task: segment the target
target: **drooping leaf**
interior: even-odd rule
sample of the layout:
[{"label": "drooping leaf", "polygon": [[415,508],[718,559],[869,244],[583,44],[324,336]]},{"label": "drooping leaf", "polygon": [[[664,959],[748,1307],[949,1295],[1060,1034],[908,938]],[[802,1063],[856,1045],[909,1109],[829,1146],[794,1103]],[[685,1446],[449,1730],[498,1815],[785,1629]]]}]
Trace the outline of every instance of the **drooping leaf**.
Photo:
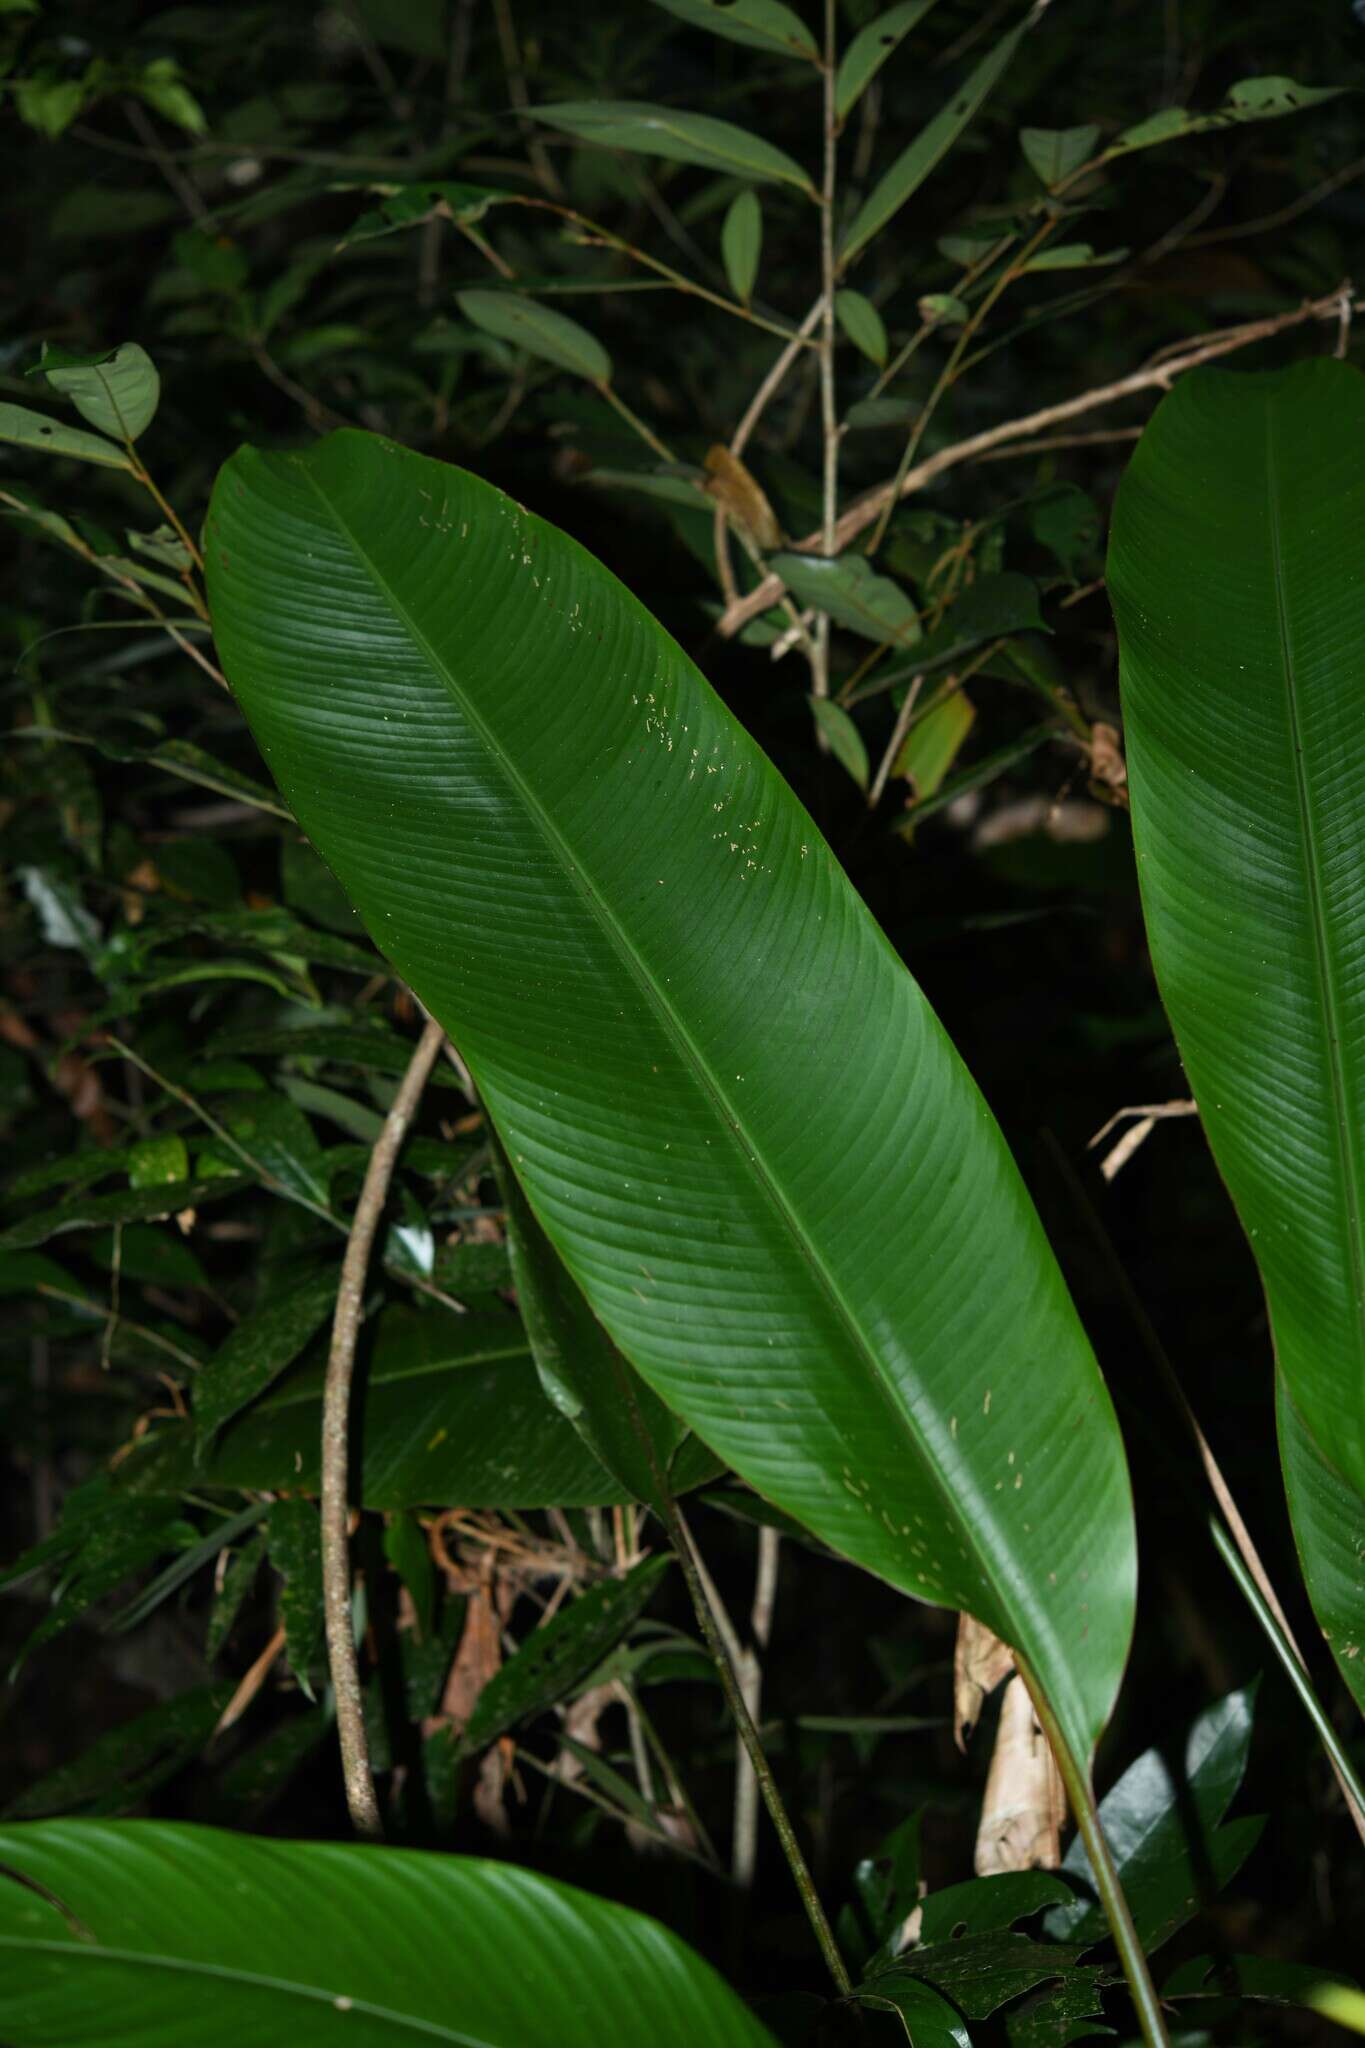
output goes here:
[{"label": "drooping leaf", "polygon": [[210,1159],[231,1172],[257,1170],[302,1200],[325,1206],[328,1199],[328,1171],[321,1145],[301,1109],[285,1095],[273,1090],[253,1090],[214,1101],[213,1112],[235,1144],[211,1134],[201,1151],[201,1163]]},{"label": "drooping leaf", "polygon": [[624,1578],[601,1581],[561,1610],[550,1620],[533,1631],[483,1688],[462,1737],[466,1752],[481,1750],[504,1731],[554,1705],[593,1670],[624,1636],[643,1612],[672,1559],[667,1555],[641,1561]]},{"label": "drooping leaf", "polygon": [[1099,253],[1088,243],[1075,243],[1056,246],[1042,250],[1027,260],[1022,267],[1023,271],[1055,271],[1082,268],[1108,267],[1124,260],[1130,252],[1126,247]]},{"label": "drooping leaf", "polygon": [[[210,515],[210,577],[218,647],[262,750],[305,827],[410,985],[453,1032],[540,1222],[610,1335],[664,1399],[742,1476],[836,1547],[911,1593],[976,1611],[1030,1661],[1077,1753],[1087,1753],[1111,1703],[1131,1629],[1132,1535],[1126,1475],[1112,1410],[1040,1226],[997,1130],[916,988],[836,866],[817,830],[754,745],[654,620],[585,551],[478,480],[365,435],[343,432],[302,455],[240,454],[222,473]],[[872,1101],[882,1129],[875,1163],[828,1202],[829,1161],[858,1150]],[[429,492],[449,493],[451,533],[439,537],[420,520]]]},{"label": "drooping leaf", "polygon": [[830,699],[811,696],[809,701],[817,729],[823,734],[834,757],[859,786],[866,792],[870,777],[870,765],[866,746],[861,733],[848,711]]},{"label": "drooping leaf", "polygon": [[1221,106],[1201,115],[1179,107],[1167,107],[1121,133],[1105,152],[1106,160],[1177,139],[1246,122],[1284,117],[1338,96],[1345,87],[1311,88],[1284,77],[1257,77],[1234,84]]},{"label": "drooping leaf", "polygon": [[855,217],[842,245],[841,256],[845,263],[855,256],[887,223],[917,191],[965,129],[1009,65],[1028,25],[1026,20],[1000,38],[977,64],[949,101],[904,150],[873,189]]},{"label": "drooping leaf", "polygon": [[972,2048],[972,2041],[961,2013],[927,1981],[909,1974],[889,1972],[872,1978],[857,1987],[853,1995],[858,2003],[872,2010],[895,2010],[905,2023],[906,2035],[915,2048]]},{"label": "drooping leaf", "polygon": [[835,294],[835,311],[838,322],[849,339],[878,367],[885,367],[889,346],[884,323],[875,305],[861,293],[845,288]]},{"label": "drooping leaf", "polygon": [[236,1325],[194,1385],[194,1413],[200,1446],[206,1454],[219,1428],[268,1387],[294,1360],[334,1311],[338,1287],[338,1268],[329,1265],[312,1272],[286,1293],[275,1295]]},{"label": "drooping leaf", "polygon": [[526,1334],[544,1390],[558,1412],[569,1419],[597,1458],[635,1501],[655,1503],[660,1499],[656,1475],[666,1481],[674,1454],[687,1431],[614,1347],[536,1219],[501,1146],[495,1138],[495,1162],[504,1199],[514,1279]]},{"label": "drooping leaf", "polygon": [[837,118],[843,121],[871,82],[905,37],[929,11],[936,0],[900,0],[900,4],[894,5],[858,31],[843,55],[836,74],[835,94]]},{"label": "drooping leaf", "polygon": [[1365,1491],[1365,976],[1365,928],[1355,851],[1365,830],[1365,723],[1359,714],[1358,671],[1365,631],[1365,383],[1357,369],[1327,358],[1253,376],[1202,370],[1162,400],[1119,489],[1107,573],[1119,628],[1121,685],[1135,844],[1153,966],[1209,1140],[1263,1274],[1278,1364],[1295,1405],[1323,1457],[1360,1497]]},{"label": "drooping leaf", "polygon": [[802,20],[780,0],[652,0],[655,5],[691,26],[702,27],[735,43],[818,62],[819,49]]},{"label": "drooping leaf", "polygon": [[231,1684],[220,1684],[193,1688],[98,1736],[74,1763],[60,1766],[24,1789],[5,1809],[5,1821],[13,1822],[82,1811],[92,1816],[121,1814],[135,1809],[155,1790],[204,1747],[232,1693]]},{"label": "drooping leaf", "polygon": [[1361,1711],[1365,1714],[1365,1516],[1359,1495],[1336,1474],[1316,1446],[1289,1394],[1283,1372],[1276,1370],[1276,1411],[1281,1464],[1297,1549],[1314,1613],[1345,1681]]},{"label": "drooping leaf", "polygon": [[901,1998],[910,1984],[927,1984],[971,2019],[983,2019],[1017,1996],[1070,1973],[1083,1951],[1078,1944],[1053,1944],[1013,1930],[1015,1923],[1066,1897],[1066,1885],[1052,1873],[1032,1869],[971,1880],[930,1895],[923,1902],[917,1943],[868,1975],[858,1993]]},{"label": "drooping leaf", "polygon": [[1019,133],[1020,148],[1028,164],[1043,185],[1051,189],[1062,182],[1092,154],[1100,132],[1098,125],[1088,124],[1066,129],[1054,130],[1025,127]]},{"label": "drooping leaf", "polygon": [[593,101],[550,104],[526,110],[534,119],[597,145],[639,152],[726,173],[751,181],[787,183],[815,197],[810,178],[797,162],[781,150],[733,124],[707,116],[642,102]]},{"label": "drooping leaf", "polygon": [[[591,333],[572,319],[521,294],[480,289],[458,292],[457,301],[463,314],[477,327],[524,349],[529,353],[599,384],[611,381],[612,358]],[[433,509],[433,524],[442,516]]]},{"label": "drooping leaf", "polygon": [[257,1531],[229,1560],[214,1602],[205,1639],[205,1658],[211,1663],[221,1651],[253,1587],[266,1551],[265,1534]]},{"label": "drooping leaf", "polygon": [[62,1902],[74,1919],[24,1885],[0,1874],[0,1947],[15,1965],[0,1974],[0,2035],[17,2048],[153,2048],[170,2041],[200,2048],[231,2048],[245,2040],[289,2041],[291,2048],[331,2048],[340,2036],[375,2044],[410,2039],[493,2048],[599,2048],[603,2038],[651,2043],[651,2048],[775,2048],[771,2037],[706,1963],[655,1921],[507,1863],[347,1844],[272,1841],[171,1823],[53,1821],[0,1829],[0,1861]]},{"label": "drooping leaf", "polygon": [[746,305],[749,301],[757,278],[761,254],[763,225],[761,205],[754,191],[746,189],[737,194],[727,211],[722,228],[721,247],[727,278],[737,299]]},{"label": "drooping leaf", "polygon": [[38,412],[6,402],[0,402],[0,441],[52,455],[65,456],[111,468],[131,469],[131,461],[125,451],[99,436],[64,424]]},{"label": "drooping leaf", "polygon": [[160,378],[152,359],[138,343],[127,342],[110,351],[81,355],[45,343],[39,367],[30,374],[43,376],[52,387],[70,399],[83,419],[114,441],[135,441],[153,420],[160,400]]},{"label": "drooping leaf", "polygon": [[[1160,1750],[1148,1750],[1129,1767],[1100,1803],[1100,1817],[1143,1947],[1152,1952],[1195,1912],[1202,1898],[1229,1880],[1256,1843],[1264,1822],[1259,1818],[1224,1823],[1223,1817],[1241,1783],[1250,1742],[1256,1688],[1254,1683],[1218,1701],[1194,1722],[1186,1744],[1182,1771],[1178,1776]],[[1060,1867],[1089,1894],[1051,1908],[1042,1924],[1050,1938],[1086,1944],[1102,1938],[1107,1923],[1095,1898],[1088,1855],[1077,1835]]]},{"label": "drooping leaf", "polygon": [[75,1230],[174,1214],[226,1198],[248,1183],[246,1173],[226,1173],[170,1185],[120,1190],[104,1194],[74,1194],[65,1201],[15,1223],[0,1232],[0,1251],[40,1245],[54,1236]]},{"label": "drooping leaf", "polygon": [[1218,1958],[1204,1954],[1185,1961],[1161,1986],[1163,2000],[1246,1999],[1305,2006],[1312,2004],[1311,1994],[1319,1988],[1334,1984],[1358,1990],[1351,1980],[1316,1965],[1294,1962],[1273,1956],[1235,1955]]},{"label": "drooping leaf", "polygon": [[871,640],[907,646],[918,642],[922,634],[915,606],[904,590],[890,578],[878,574],[863,554],[851,553],[834,558],[790,551],[772,557],[768,566],[779,574],[800,603],[828,613],[834,621]]}]

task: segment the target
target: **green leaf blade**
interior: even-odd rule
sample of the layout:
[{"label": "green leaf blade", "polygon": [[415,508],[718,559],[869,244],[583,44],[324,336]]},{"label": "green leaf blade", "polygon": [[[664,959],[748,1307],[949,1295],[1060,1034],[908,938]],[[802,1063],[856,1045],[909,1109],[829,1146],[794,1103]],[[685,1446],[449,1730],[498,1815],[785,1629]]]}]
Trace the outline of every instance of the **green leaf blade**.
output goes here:
[{"label": "green leaf blade", "polygon": [[104,467],[127,470],[132,467],[129,457],[122,449],[99,435],[68,426],[32,409],[0,401],[0,441],[55,456],[65,456]]},{"label": "green leaf blade", "polygon": [[648,154],[742,177],[751,181],[787,183],[815,198],[813,183],[799,164],[783,151],[731,123],[706,116],[642,102],[587,101],[556,103],[528,109],[530,117],[594,144]]},{"label": "green leaf blade", "polygon": [[611,358],[594,336],[574,320],[523,295],[491,290],[468,290],[456,294],[460,309],[476,327],[524,349],[529,353],[597,383],[609,382],[613,373]]},{"label": "green leaf blade", "polygon": [[1253,377],[1201,370],[1163,401],[1136,452],[1118,496],[1108,571],[1118,624],[1135,843],[1154,969],[1210,1140],[1265,1280],[1277,1359],[1296,1407],[1327,1461],[1358,1495],[1365,1491],[1365,955],[1358,849],[1365,829],[1365,727],[1359,712],[1358,667],[1365,644],[1365,378],[1347,365],[1324,359]]},{"label": "green leaf blade", "polygon": [[733,42],[773,53],[818,62],[819,50],[804,22],[780,0],[654,0],[655,5],[690,26],[700,27]]},{"label": "green leaf blade", "polygon": [[900,0],[900,4],[894,5],[859,31],[848,46],[838,66],[835,90],[837,119],[843,121],[903,39],[929,11],[936,0]]},{"label": "green leaf blade", "polygon": [[[299,457],[237,456],[220,478],[210,519],[212,601],[223,659],[275,775],[391,960],[459,1042],[541,1224],[614,1340],[671,1408],[761,1492],[853,1558],[911,1593],[978,1612],[1030,1657],[1076,1750],[1087,1753],[1112,1701],[1132,1625],[1132,1517],[1118,1431],[1089,1349],[1014,1163],[941,1028],[785,785],[656,622],[585,551],[474,478],[352,432]],[[831,1215],[828,1161],[865,1142],[872,1117],[873,1150]],[[449,493],[449,534],[422,526],[423,493]],[[862,1076],[852,1094],[825,1065],[837,1046],[839,1072]]]}]

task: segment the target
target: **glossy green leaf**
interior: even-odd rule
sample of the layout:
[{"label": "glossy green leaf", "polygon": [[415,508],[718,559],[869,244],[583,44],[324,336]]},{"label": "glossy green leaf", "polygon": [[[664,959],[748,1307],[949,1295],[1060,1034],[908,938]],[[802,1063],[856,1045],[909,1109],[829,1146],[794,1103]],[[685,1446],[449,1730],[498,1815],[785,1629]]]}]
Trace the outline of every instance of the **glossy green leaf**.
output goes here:
[{"label": "glossy green leaf", "polygon": [[1167,107],[1122,133],[1104,152],[1108,159],[1189,136],[1251,121],[1280,118],[1334,98],[1347,88],[1340,87],[1320,88],[1305,87],[1286,77],[1249,78],[1233,85],[1221,106],[1200,115],[1180,107]]},{"label": "glossy green leaf", "polygon": [[751,297],[757,277],[761,257],[763,226],[761,205],[754,191],[746,189],[737,194],[727,211],[722,228],[721,244],[723,261],[730,286],[737,299],[747,305]]},{"label": "glossy green leaf", "polygon": [[1365,650],[1365,377],[1345,363],[1323,358],[1254,377],[1207,370],[1179,383],[1154,414],[1120,487],[1107,569],[1119,629],[1122,697],[1136,853],[1153,965],[1210,1142],[1263,1274],[1277,1359],[1293,1401],[1322,1454],[1359,1496],[1365,1490],[1365,902],[1358,850],[1365,832],[1365,725],[1359,710],[1359,669]]},{"label": "glossy green leaf", "polygon": [[783,151],[731,123],[708,116],[642,102],[596,100],[553,104],[527,109],[532,118],[596,145],[634,151],[726,173],[754,182],[778,182],[792,185],[815,197],[813,185],[803,168]]},{"label": "glossy green leaf", "polygon": [[[476,327],[524,349],[528,353],[598,383],[610,382],[612,371],[610,355],[592,335],[577,322],[531,298],[515,293],[479,289],[460,292],[456,298],[462,312]],[[436,524],[442,515],[433,507],[431,519]]]},{"label": "glossy green leaf", "polygon": [[[210,1057],[231,1059],[243,1054],[315,1059],[401,1077],[412,1056],[413,1044],[393,1029],[375,1023],[358,1024],[244,1027],[220,1032],[209,1041],[206,1049]],[[439,1065],[432,1074],[432,1086],[457,1089],[461,1085],[452,1070]]]},{"label": "glossy green leaf", "polygon": [[508,1729],[539,1714],[562,1699],[616,1647],[643,1612],[672,1559],[667,1555],[641,1561],[624,1578],[605,1580],[591,1587],[532,1632],[483,1688],[461,1738],[466,1752],[479,1751]]},{"label": "glossy green leaf", "polygon": [[111,468],[131,469],[131,461],[124,450],[101,436],[72,427],[28,408],[5,402],[0,404],[0,441],[52,455],[65,456]]},{"label": "glossy green leaf", "polygon": [[328,1265],[308,1275],[294,1289],[272,1297],[236,1325],[195,1383],[193,1400],[198,1442],[206,1455],[219,1428],[269,1386],[288,1367],[334,1312],[338,1286],[338,1268]]},{"label": "glossy green leaf", "polygon": [[1365,1714],[1365,1520],[1359,1496],[1332,1469],[1318,1449],[1288,1393],[1283,1373],[1276,1371],[1276,1408],[1281,1462],[1292,1526],[1312,1608],[1342,1675],[1358,1706]]},{"label": "glossy green leaf", "polygon": [[1320,1966],[1270,1956],[1236,1955],[1217,1957],[1202,1955],[1187,1959],[1160,1987],[1163,2000],[1248,1999],[1307,2006],[1314,2002],[1309,1994],[1320,1987],[1342,1985],[1355,1989],[1350,1980]]},{"label": "glossy green leaf", "polygon": [[1059,184],[1089,158],[1101,133],[1097,124],[1086,124],[1066,129],[1054,130],[1025,127],[1019,133],[1020,148],[1028,164],[1043,185],[1050,189]]},{"label": "glossy green leaf", "polygon": [[14,1960],[0,1975],[0,2034],[12,2048],[234,2048],[246,2040],[288,2041],[291,2048],[332,2048],[339,2039],[374,2048],[417,2039],[454,2048],[597,2048],[604,2039],[668,2048],[775,2048],[771,2038],[708,1964],[655,1921],[510,1864],[381,1847],[276,1841],[163,1822],[51,1821],[0,1829],[0,1862],[52,1896],[0,1876],[0,1949]]},{"label": "glossy green leaf", "polygon": [[834,558],[790,551],[772,556],[769,563],[801,604],[828,613],[835,622],[876,642],[910,646],[920,641],[921,629],[915,606],[904,590],[893,580],[877,573],[864,555],[855,552]]},{"label": "glossy green leaf", "polygon": [[1015,1923],[1066,1897],[1066,1885],[1052,1873],[1032,1869],[970,1880],[930,1895],[923,1900],[917,1943],[868,1976],[858,1995],[880,1994],[899,2001],[913,1984],[927,1984],[971,2019],[984,2019],[1007,2002],[1074,1969],[1083,1947],[1048,1943],[1013,1930]]},{"label": "glossy green leaf", "polygon": [[[1223,1817],[1240,1785],[1250,1743],[1256,1687],[1254,1683],[1226,1696],[1197,1719],[1186,1742],[1182,1771],[1178,1775],[1160,1750],[1148,1750],[1129,1767],[1100,1803],[1100,1818],[1145,1950],[1153,1950],[1196,1912],[1201,1899],[1230,1879],[1255,1844],[1264,1823],[1260,1818],[1223,1823]],[[1106,1923],[1101,1908],[1094,1901],[1089,1859],[1078,1835],[1060,1866],[1088,1895],[1050,1909],[1043,1924],[1050,1938],[1087,1944],[1103,1938]]]},{"label": "glossy green leaf", "polygon": [[240,1536],[251,1530],[267,1511],[261,1503],[253,1503],[234,1516],[212,1523],[207,1533],[194,1542],[185,1545],[171,1563],[163,1568],[131,1603],[119,1611],[105,1626],[108,1633],[124,1633],[137,1626],[175,1591]]},{"label": "glossy green leaf", "polygon": [[210,1158],[232,1170],[252,1170],[252,1164],[300,1200],[326,1207],[328,1196],[328,1171],[321,1145],[301,1109],[280,1092],[269,1090],[248,1092],[214,1101],[213,1114],[235,1142],[233,1146],[213,1135],[201,1150],[201,1160]]},{"label": "glossy green leaf", "polygon": [[885,367],[889,346],[886,331],[880,314],[874,304],[861,293],[843,288],[835,294],[835,310],[837,319],[848,339],[879,367]]},{"label": "glossy green leaf", "polygon": [[1026,20],[1000,38],[978,63],[946,104],[905,149],[873,189],[855,217],[843,241],[841,255],[845,263],[858,253],[912,197],[962,134],[1009,65],[1028,25]]},{"label": "glossy green leaf", "polygon": [[870,777],[870,765],[866,745],[856,724],[848,711],[828,698],[818,698],[812,695],[808,700],[817,729],[824,737],[833,756],[860,787],[866,792]]},{"label": "glossy green leaf", "polygon": [[132,1147],[128,1159],[129,1185],[134,1188],[152,1187],[189,1178],[189,1156],[183,1139],[177,1132],[144,1139]]},{"label": "glossy green leaf", "polygon": [[338,251],[355,244],[419,226],[432,219],[474,223],[481,219],[492,205],[510,200],[514,195],[503,191],[460,182],[433,181],[402,185],[376,185],[367,189],[382,196],[379,208],[362,214],[337,244]]},{"label": "glossy green leaf", "polygon": [[652,0],[654,4],[690,26],[701,27],[735,43],[818,62],[819,51],[815,41],[797,14],[780,0]]},{"label": "glossy green leaf", "polygon": [[[373,1350],[359,1376],[352,1407],[353,1499],[368,1508],[389,1509],[439,1505],[521,1508],[612,1504],[633,1497],[598,1463],[572,1426],[546,1400],[517,1317],[500,1306],[474,1306],[464,1315],[393,1308],[377,1317]],[[318,1491],[321,1400],[324,1363],[304,1362],[254,1405],[225,1425],[206,1459],[196,1461],[194,1431],[187,1425],[165,1426],[121,1471],[139,1490],[160,1492],[207,1486]]]},{"label": "glossy green leaf", "polygon": [[905,37],[929,11],[936,0],[900,0],[900,4],[894,5],[862,28],[853,38],[838,65],[835,88],[837,118],[843,121],[871,82]]},{"label": "glossy green leaf", "polygon": [[210,1663],[219,1655],[254,1585],[266,1552],[266,1540],[263,1532],[256,1532],[229,1560],[214,1602],[205,1639],[205,1657]]},{"label": "glossy green leaf", "polygon": [[128,342],[104,353],[78,355],[45,343],[40,364],[32,374],[44,376],[48,384],[71,400],[80,416],[101,433],[117,441],[135,441],[155,417],[160,395],[160,378],[152,359],[139,344]]},{"label": "glossy green leaf", "polygon": [[904,1973],[889,1973],[872,1978],[857,1987],[853,1995],[857,2003],[873,2010],[898,2012],[904,2022],[906,2037],[916,2048],[972,2048],[971,2038],[961,2013],[928,1982]]},{"label": "glossy green leaf", "polygon": [[[504,1200],[514,1282],[527,1336],[544,1390],[556,1409],[572,1423],[595,1456],[635,1501],[660,1503],[655,1473],[665,1479],[686,1430],[615,1348],[537,1220],[496,1138],[495,1159]],[[648,1446],[641,1439],[640,1430],[648,1432]]]},{"label": "glossy green leaf", "polygon": [[[298,455],[239,454],[219,477],[209,519],[209,575],[219,652],[263,752],[304,825],[404,978],[458,1042],[537,1216],[608,1332],[665,1401],[754,1486],[837,1548],[910,1593],[979,1613],[1031,1662],[1078,1754],[1087,1753],[1114,1697],[1132,1624],[1133,1542],[1126,1472],[1112,1409],[1036,1215],[996,1127],[933,1016],[789,790],[674,643],[605,570],[573,542],[476,478],[352,431]],[[430,493],[447,496],[450,533],[422,524]],[[831,1161],[864,1160],[830,1201]]]}]

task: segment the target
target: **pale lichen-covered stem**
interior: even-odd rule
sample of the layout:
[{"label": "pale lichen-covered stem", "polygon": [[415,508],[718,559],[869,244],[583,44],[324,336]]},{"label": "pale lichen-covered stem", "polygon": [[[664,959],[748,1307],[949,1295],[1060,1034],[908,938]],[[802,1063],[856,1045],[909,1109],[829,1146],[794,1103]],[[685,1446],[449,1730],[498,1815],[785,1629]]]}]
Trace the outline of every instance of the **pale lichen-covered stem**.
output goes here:
[{"label": "pale lichen-covered stem", "polygon": [[371,1154],[351,1225],[338,1288],[323,1401],[321,1460],[321,1535],[323,1591],[328,1659],[334,1693],[348,1811],[357,1834],[377,1839],[383,1832],[370,1764],[352,1619],[349,1550],[348,1468],[350,1394],[368,1263],[398,1155],[445,1036],[440,1023],[428,1020]]}]

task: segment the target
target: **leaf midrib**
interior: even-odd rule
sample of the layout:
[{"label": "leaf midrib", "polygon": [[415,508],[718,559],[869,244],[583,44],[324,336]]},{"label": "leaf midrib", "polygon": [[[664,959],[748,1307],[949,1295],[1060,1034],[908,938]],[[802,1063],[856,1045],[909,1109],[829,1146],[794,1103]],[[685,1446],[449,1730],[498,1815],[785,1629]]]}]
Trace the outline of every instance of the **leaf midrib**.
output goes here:
[{"label": "leaf midrib", "polygon": [[1361,1169],[1348,1115],[1345,1076],[1342,1064],[1338,997],[1319,878],[1320,858],[1318,823],[1304,764],[1302,717],[1284,577],[1275,440],[1275,409],[1266,407],[1267,496],[1276,607],[1291,733],[1295,791],[1307,859],[1305,864],[1316,977],[1327,1030],[1329,1075],[1338,1162],[1346,1198],[1348,1255],[1351,1269],[1352,1305],[1358,1348],[1365,1348],[1365,1251],[1361,1239]]},{"label": "leaf midrib", "polygon": [[[322,506],[369,575],[381,597],[391,605],[494,759],[498,762],[630,978],[635,983],[704,1097],[709,1097],[722,1132],[742,1171],[754,1182],[823,1293],[863,1363],[873,1389],[908,1438],[940,1494],[946,1518],[962,1530],[988,1580],[1000,1614],[1015,1618],[1015,1606],[997,1575],[991,1555],[977,1540],[975,1519],[962,1512],[960,1491],[952,1491],[895,1387],[879,1368],[878,1354],[790,1204],[760,1160],[760,1148],[738,1142],[748,1127],[669,999],[638,958],[580,854],[573,859],[560,831],[505,749],[495,739],[427,635],[401,601],[338,508],[324,493],[309,467],[298,464]],[[979,1498],[974,1503],[985,1525],[995,1527],[986,1502]]]},{"label": "leaf midrib", "polygon": [[[21,1956],[52,1955],[68,1962],[110,1963],[225,1982],[245,1989],[271,1992],[304,2002],[321,2004],[335,2010],[337,1997],[350,1995],[235,1968],[139,1951],[90,1946],[83,1941],[37,1941],[0,1935],[0,1951],[11,1949]],[[373,2017],[403,2030],[462,2048],[501,2048],[497,2042],[408,2015],[362,1998],[352,1998],[344,2013]]]}]

